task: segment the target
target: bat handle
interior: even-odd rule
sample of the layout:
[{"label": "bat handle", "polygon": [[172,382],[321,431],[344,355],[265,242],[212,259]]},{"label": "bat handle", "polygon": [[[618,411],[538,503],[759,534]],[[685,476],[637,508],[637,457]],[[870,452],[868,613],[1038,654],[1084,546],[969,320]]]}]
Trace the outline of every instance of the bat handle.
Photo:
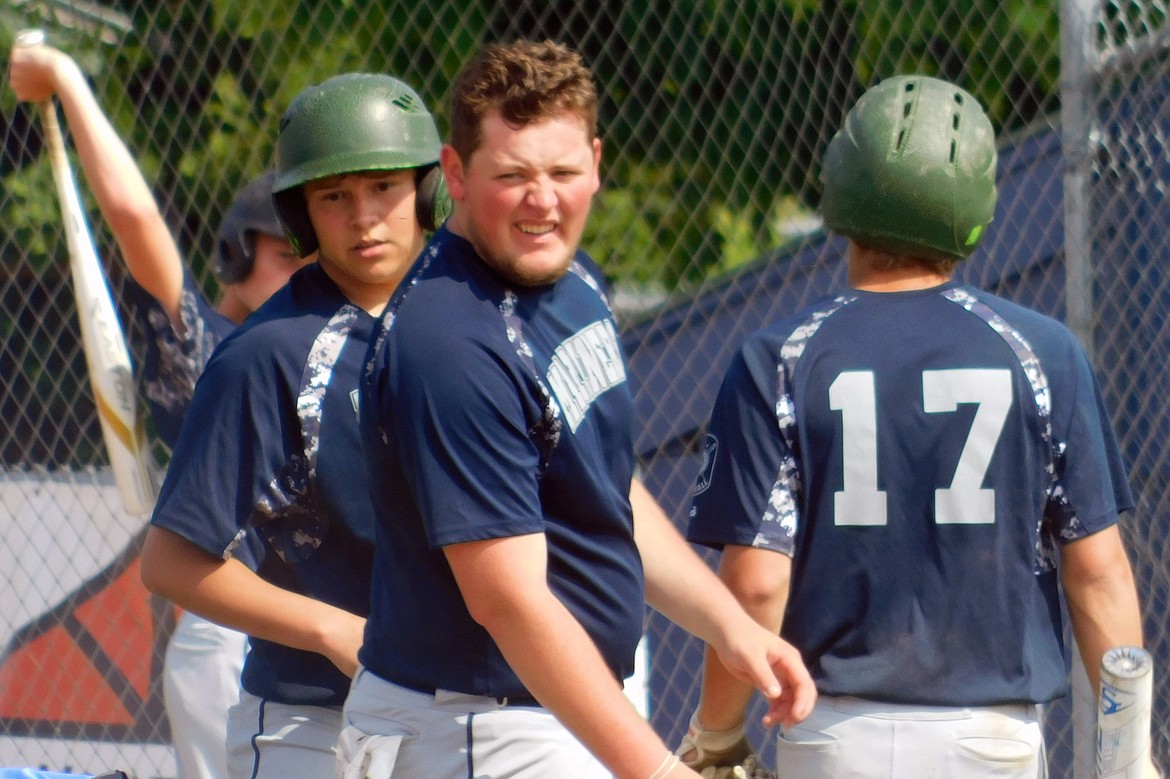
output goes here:
[{"label": "bat handle", "polygon": [[[37,103],[44,132],[52,154],[56,154],[64,149],[64,142],[54,102],[50,99]],[[36,28],[29,28],[19,31],[15,37],[14,48],[31,48],[44,45],[46,41],[46,36],[43,30]]]},{"label": "bat handle", "polygon": [[37,103],[43,131],[51,153],[55,156],[65,154],[64,140],[58,117],[56,106],[54,100],[50,99]]}]

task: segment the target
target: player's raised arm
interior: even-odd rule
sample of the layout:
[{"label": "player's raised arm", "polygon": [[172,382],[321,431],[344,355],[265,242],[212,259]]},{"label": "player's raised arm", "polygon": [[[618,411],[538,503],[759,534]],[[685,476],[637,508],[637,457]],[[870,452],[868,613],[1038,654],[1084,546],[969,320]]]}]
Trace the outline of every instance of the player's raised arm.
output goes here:
[{"label": "player's raised arm", "polygon": [[40,102],[56,97],[62,109],[87,182],[135,280],[162,305],[173,321],[177,321],[183,278],[182,259],[174,239],[133,156],[102,110],[76,62],[66,54],[48,45],[33,47],[15,47],[11,53],[9,79],[14,92],[23,100]]}]

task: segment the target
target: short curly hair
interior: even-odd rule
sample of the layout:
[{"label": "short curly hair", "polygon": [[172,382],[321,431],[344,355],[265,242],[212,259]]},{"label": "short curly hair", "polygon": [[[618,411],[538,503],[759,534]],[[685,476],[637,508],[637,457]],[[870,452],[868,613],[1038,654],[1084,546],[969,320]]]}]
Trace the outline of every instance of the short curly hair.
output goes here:
[{"label": "short curly hair", "polygon": [[574,114],[581,119],[590,138],[597,137],[598,96],[592,74],[578,53],[563,44],[548,40],[537,42],[523,39],[508,43],[496,43],[485,46],[463,69],[454,81],[452,92],[452,121],[451,144],[462,159],[467,160],[479,147],[482,141],[482,119],[496,111],[508,125],[520,127],[565,113]]}]

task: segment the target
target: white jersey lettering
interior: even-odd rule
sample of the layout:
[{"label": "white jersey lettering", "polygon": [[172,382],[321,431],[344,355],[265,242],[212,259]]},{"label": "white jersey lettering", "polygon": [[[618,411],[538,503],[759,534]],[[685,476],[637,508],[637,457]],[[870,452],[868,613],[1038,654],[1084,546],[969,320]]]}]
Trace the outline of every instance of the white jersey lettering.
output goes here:
[{"label": "white jersey lettering", "polygon": [[624,382],[626,377],[615,328],[611,320],[597,322],[572,336],[560,344],[554,353],[548,371],[548,382],[561,405],[563,413],[571,431],[575,432],[594,400],[607,390]]}]

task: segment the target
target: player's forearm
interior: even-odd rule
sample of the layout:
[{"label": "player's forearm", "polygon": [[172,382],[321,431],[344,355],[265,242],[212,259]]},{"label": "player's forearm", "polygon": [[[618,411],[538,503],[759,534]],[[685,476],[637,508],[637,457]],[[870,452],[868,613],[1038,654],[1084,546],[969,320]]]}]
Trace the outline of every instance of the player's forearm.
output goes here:
[{"label": "player's forearm", "polygon": [[[791,561],[789,557],[771,551],[737,546],[727,546],[722,553],[718,575],[748,614],[761,626],[774,633],[779,633],[787,600]],[[703,727],[709,730],[725,731],[739,726],[743,722],[745,709],[752,695],[753,688],[730,673],[714,652],[709,649],[705,654],[704,671],[698,717]]]},{"label": "player's forearm", "polygon": [[1100,660],[1109,649],[1124,645],[1143,646],[1141,615],[1132,571],[1118,532],[1115,526],[1104,531],[1066,545],[1062,551],[1061,575],[1075,638],[1088,676],[1095,692],[1099,691]]},{"label": "player's forearm", "polygon": [[620,779],[646,779],[660,766],[668,748],[627,699],[585,631],[560,603],[526,613],[520,612],[499,621],[489,629],[510,665],[533,694]]},{"label": "player's forearm", "polygon": [[630,492],[634,508],[635,534],[645,573],[647,602],[685,630],[702,639],[718,652],[720,660],[733,675],[759,689],[769,700],[769,712],[764,716],[767,723],[794,724],[808,715],[816,700],[815,686],[797,651],[770,629],[762,627],[748,614],[705,562],[695,553],[653,501],[638,496],[639,486],[636,481]]},{"label": "player's forearm", "polygon": [[547,587],[546,540],[542,533],[455,545],[444,549],[471,616],[486,629],[526,688],[547,708],[619,779],[647,779],[661,764],[668,751],[665,744],[629,702],[587,631]]},{"label": "player's forearm", "polygon": [[712,649],[707,648],[704,657],[702,682],[699,707],[697,711],[699,721],[706,730],[727,731],[738,727],[744,723],[746,708],[750,701],[754,691],[753,687],[730,673]]},{"label": "player's forearm", "polygon": [[699,557],[641,485],[635,481],[630,493],[634,511],[635,537],[643,565],[647,603],[688,632],[716,646],[724,645],[723,636],[747,618],[733,596],[704,561]]},{"label": "player's forearm", "polygon": [[357,669],[357,651],[361,643],[365,620],[341,609],[273,585],[236,560],[221,561],[169,531],[151,527],[148,531],[141,559],[142,580],[148,588],[180,606],[215,622],[263,639],[326,656],[351,677]]},{"label": "player's forearm", "polygon": [[1085,669],[1095,693],[1099,692],[1100,663],[1105,653],[1117,646],[1143,646],[1140,613],[1131,590],[1121,586],[1112,586],[1081,598],[1079,603],[1073,605],[1073,599],[1069,599],[1073,630]]}]

